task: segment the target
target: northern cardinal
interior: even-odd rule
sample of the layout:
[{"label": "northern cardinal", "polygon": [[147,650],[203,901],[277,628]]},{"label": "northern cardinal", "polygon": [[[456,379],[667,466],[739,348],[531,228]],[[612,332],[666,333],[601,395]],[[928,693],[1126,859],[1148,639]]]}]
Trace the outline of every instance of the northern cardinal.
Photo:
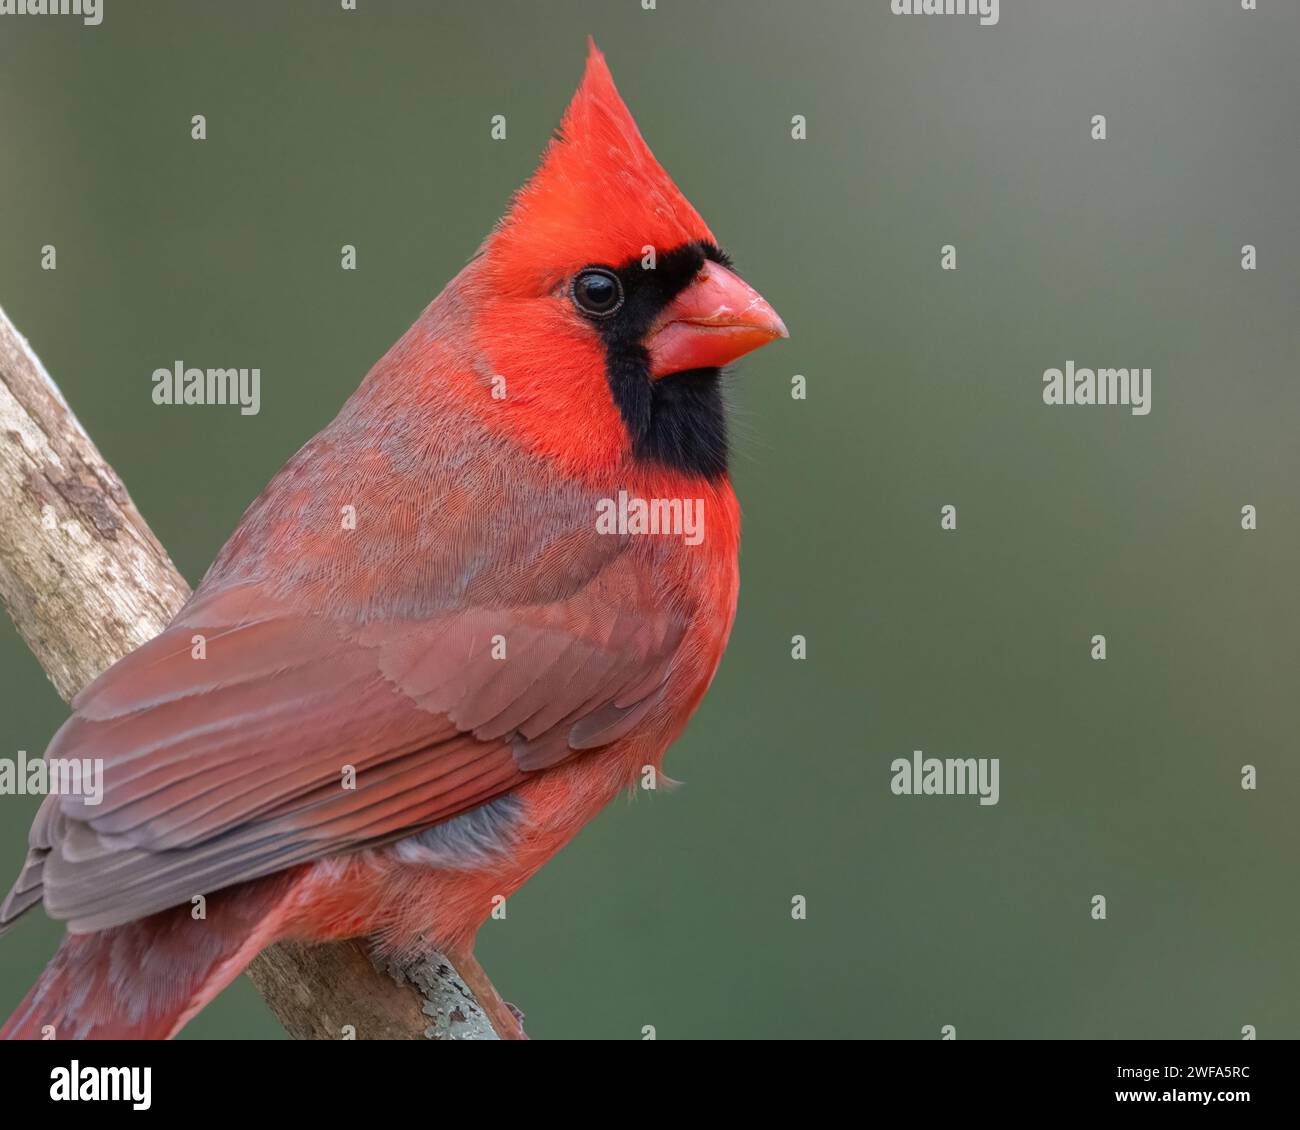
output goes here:
[{"label": "northern cardinal", "polygon": [[[331,424],[305,444],[253,504],[173,624],[86,687],[45,756],[103,759],[103,803],[49,796],[35,819],[26,865],[0,910],[0,929],[39,902],[69,930],[57,953],[3,1030],[10,1037],[169,1038],[274,940],[368,937],[396,949],[427,941],[469,958],[478,926],[617,793],[661,760],[706,693],[730,633],[737,594],[738,506],[730,484],[719,367],[787,332],[771,306],[734,273],[707,226],[650,153],[592,42],[582,82],[538,168],[476,255],[374,367]],[[695,538],[673,528],[684,511],[700,518]]]}]

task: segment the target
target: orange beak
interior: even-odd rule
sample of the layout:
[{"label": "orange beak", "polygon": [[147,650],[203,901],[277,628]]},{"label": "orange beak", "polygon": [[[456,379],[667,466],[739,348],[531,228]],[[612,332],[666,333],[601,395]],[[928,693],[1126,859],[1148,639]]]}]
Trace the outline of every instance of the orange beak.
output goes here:
[{"label": "orange beak", "polygon": [[773,340],[789,336],[786,326],[767,301],[738,276],[716,262],[707,261],[692,281],[667,307],[651,330],[648,342],[652,378],[692,369],[720,367]]}]

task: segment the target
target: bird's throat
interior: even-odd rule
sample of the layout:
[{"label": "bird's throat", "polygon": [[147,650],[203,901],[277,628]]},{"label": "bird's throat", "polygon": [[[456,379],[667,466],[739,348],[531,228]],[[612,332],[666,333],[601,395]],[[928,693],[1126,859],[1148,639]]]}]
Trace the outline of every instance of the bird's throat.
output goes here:
[{"label": "bird's throat", "polygon": [[635,459],[713,481],[725,476],[728,468],[728,442],[721,372],[717,369],[699,369],[676,373],[655,380],[649,376],[649,358],[639,346],[634,352],[609,352],[606,368],[612,394],[631,439]]}]

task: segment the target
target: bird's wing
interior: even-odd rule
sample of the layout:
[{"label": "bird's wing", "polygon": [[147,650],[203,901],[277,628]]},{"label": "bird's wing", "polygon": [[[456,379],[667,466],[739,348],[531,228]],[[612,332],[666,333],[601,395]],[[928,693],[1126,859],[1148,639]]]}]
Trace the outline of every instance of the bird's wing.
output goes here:
[{"label": "bird's wing", "polygon": [[349,619],[302,612],[250,581],[201,592],[166,631],[109,669],[74,700],[74,714],[52,741],[46,759],[95,759],[102,762],[103,800],[94,806],[80,796],[50,797],[33,827],[30,860],[0,914],[1,925],[40,899],[74,930],[93,930],[129,921],[202,894],[306,861],[400,838],[500,796],[538,770],[627,734],[658,700],[685,630],[681,612],[656,596],[652,571],[625,547],[610,545],[590,554],[590,576],[537,603],[488,602],[405,618]]}]

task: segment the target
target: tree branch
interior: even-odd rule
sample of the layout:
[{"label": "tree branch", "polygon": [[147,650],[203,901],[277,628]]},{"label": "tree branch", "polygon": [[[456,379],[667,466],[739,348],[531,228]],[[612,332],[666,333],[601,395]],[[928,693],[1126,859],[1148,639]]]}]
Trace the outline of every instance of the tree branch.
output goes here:
[{"label": "tree branch", "polygon": [[[189,596],[189,588],[135,507],[120,479],[99,453],[28,344],[0,308],[0,600],[59,693],[68,700],[107,667],[163,630]],[[450,959],[434,951],[377,967],[362,942],[344,942],[318,946],[283,943],[268,949],[247,968],[249,976],[285,1029],[293,1038],[490,1039],[518,1034],[505,1009],[493,1009],[492,1020],[466,982],[499,1000],[471,957]]]}]

